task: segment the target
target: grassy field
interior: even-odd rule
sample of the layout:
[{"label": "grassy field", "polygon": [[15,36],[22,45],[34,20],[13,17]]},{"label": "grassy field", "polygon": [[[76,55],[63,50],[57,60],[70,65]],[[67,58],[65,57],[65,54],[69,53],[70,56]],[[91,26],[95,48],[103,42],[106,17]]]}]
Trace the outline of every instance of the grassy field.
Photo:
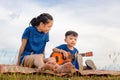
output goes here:
[{"label": "grassy field", "polygon": [[[69,77],[65,76],[61,77],[50,75],[46,74],[48,75],[42,74],[15,74],[11,73],[13,74],[0,74],[0,80],[120,80],[120,76],[94,76],[96,75],[92,76],[79,76],[75,75],[71,77]],[[4,57],[3,55],[2,57]]]},{"label": "grassy field", "polygon": [[120,80],[120,76],[78,76],[66,77],[68,76],[60,77],[51,75],[39,74],[24,74],[26,75],[22,74],[0,74],[0,80]]}]

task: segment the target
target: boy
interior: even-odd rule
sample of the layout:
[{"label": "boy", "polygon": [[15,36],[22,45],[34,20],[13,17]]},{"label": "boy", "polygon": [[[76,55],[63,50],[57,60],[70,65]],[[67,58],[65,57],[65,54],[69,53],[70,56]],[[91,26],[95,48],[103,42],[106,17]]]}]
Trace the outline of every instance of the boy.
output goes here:
[{"label": "boy", "polygon": [[[81,55],[78,55],[79,51],[73,46],[75,46],[77,42],[78,34],[77,32],[73,31],[69,30],[71,31],[67,31],[65,34],[65,39],[64,39],[67,44],[63,44],[59,46],[58,46],[55,48],[53,48],[53,52],[58,52],[63,53],[64,58],[66,58],[67,59],[69,55],[67,54],[70,53],[72,55],[74,55],[74,57],[71,62],[72,62],[72,63],[75,67],[76,68],[80,70],[83,70],[82,57]],[[88,69],[95,70],[96,68],[96,67],[92,61],[90,60],[86,60],[86,62],[85,62],[87,66],[86,65],[86,69]]]}]

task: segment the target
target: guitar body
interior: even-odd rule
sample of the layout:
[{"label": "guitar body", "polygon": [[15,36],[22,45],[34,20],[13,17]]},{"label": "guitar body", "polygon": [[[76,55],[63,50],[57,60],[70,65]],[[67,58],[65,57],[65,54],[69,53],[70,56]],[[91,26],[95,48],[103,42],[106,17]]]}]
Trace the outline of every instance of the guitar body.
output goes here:
[{"label": "guitar body", "polygon": [[[54,57],[56,59],[56,63],[60,65],[66,63],[67,62],[71,62],[74,57],[74,55],[70,55],[72,54],[68,53],[69,58],[68,56],[68,58],[64,58],[63,53],[55,52],[53,52],[50,56],[50,57]],[[93,53],[91,52],[87,52],[85,53],[78,54],[81,55],[84,57],[94,56],[93,55]]]},{"label": "guitar body", "polygon": [[60,65],[66,63],[67,62],[71,62],[72,61],[70,57],[66,59],[65,57],[64,59],[63,53],[55,52],[53,52],[50,57],[54,57],[56,59],[56,63]]}]

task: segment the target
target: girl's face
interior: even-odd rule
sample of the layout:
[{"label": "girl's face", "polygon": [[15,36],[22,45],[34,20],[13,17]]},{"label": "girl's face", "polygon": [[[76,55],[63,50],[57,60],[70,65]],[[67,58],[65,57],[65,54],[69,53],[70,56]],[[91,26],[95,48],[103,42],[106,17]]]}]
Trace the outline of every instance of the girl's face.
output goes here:
[{"label": "girl's face", "polygon": [[70,35],[66,37],[65,40],[65,41],[69,47],[74,47],[76,45],[77,39],[79,37],[72,36],[74,35]]},{"label": "girl's face", "polygon": [[53,24],[53,20],[49,20],[49,23],[45,24],[41,22],[39,26],[37,27],[38,31],[46,33],[50,31]]}]

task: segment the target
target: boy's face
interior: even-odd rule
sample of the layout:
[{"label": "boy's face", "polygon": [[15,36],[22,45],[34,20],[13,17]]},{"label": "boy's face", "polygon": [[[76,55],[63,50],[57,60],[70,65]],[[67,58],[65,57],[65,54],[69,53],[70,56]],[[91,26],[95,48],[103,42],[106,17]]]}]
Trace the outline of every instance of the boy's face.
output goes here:
[{"label": "boy's face", "polygon": [[67,46],[74,47],[76,45],[77,39],[79,37],[76,36],[70,35],[66,37],[65,40],[65,42],[69,45]]}]

